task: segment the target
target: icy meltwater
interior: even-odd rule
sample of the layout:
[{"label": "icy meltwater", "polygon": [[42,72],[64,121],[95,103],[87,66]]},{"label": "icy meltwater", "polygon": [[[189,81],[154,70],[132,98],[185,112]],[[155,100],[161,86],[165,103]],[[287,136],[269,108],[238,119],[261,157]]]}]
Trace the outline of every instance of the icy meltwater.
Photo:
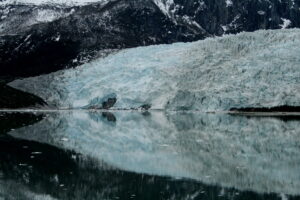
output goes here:
[{"label": "icy meltwater", "polygon": [[12,112],[0,114],[0,199],[88,199],[231,199],[300,199],[300,121],[298,116],[283,116],[271,117],[249,116],[226,114],[211,114],[195,112],[152,112],[122,111],[116,112],[80,111],[27,112],[19,113]]}]

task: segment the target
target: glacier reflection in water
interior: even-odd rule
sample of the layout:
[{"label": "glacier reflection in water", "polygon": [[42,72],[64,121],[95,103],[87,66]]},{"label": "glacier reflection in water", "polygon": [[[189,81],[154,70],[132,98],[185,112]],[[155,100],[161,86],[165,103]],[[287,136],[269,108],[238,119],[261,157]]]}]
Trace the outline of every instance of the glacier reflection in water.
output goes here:
[{"label": "glacier reflection in water", "polygon": [[180,113],[153,112],[149,113],[133,112],[115,112],[111,113],[80,111],[63,111],[44,113],[47,117],[41,121],[29,127],[24,127],[8,133],[15,138],[30,140],[74,151],[92,158],[124,171],[200,181],[206,184],[251,191],[259,193],[273,193],[295,195],[300,195],[300,120],[283,120],[279,118],[235,116],[226,114]]}]

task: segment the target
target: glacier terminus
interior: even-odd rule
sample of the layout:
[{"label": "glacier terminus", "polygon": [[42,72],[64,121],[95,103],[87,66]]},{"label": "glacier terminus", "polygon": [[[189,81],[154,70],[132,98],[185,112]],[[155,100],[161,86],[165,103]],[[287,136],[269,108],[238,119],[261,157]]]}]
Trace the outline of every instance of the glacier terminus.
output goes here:
[{"label": "glacier terminus", "polygon": [[244,108],[251,107],[255,108],[285,106],[300,106],[300,30],[295,29],[287,30],[263,30],[251,33],[243,33],[221,37],[211,38],[201,41],[186,43],[178,43],[167,45],[158,45],[126,49],[110,55],[104,58],[100,58],[73,69],[63,70],[46,75],[12,81],[9,85],[13,87],[36,95],[42,98],[51,106],[58,109],[83,108],[103,108],[103,104],[114,99],[114,103],[110,106],[114,109],[138,109],[146,106],[151,109],[172,110],[227,111],[233,108]]}]

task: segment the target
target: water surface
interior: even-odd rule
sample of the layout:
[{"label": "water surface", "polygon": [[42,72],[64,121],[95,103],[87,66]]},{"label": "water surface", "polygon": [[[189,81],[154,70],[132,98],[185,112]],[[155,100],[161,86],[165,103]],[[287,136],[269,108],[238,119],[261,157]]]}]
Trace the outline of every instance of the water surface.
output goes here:
[{"label": "water surface", "polygon": [[300,121],[294,117],[277,117],[241,116],[225,114],[142,112],[61,111],[59,112],[46,112],[0,113],[0,199],[150,199],[295,199],[300,199]]}]

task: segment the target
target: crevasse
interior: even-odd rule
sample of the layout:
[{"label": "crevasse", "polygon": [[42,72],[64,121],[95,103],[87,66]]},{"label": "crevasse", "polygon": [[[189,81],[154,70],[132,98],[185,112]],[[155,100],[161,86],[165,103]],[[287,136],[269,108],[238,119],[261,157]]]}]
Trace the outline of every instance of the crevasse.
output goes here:
[{"label": "crevasse", "polygon": [[232,108],[255,107],[272,107],[284,105],[295,106],[300,106],[300,29],[291,29],[289,30],[258,31],[253,33],[243,33],[236,35],[224,36],[220,38],[213,38],[191,43],[179,43],[168,45],[159,45],[122,50],[105,58],[100,58],[73,69],[64,70],[47,75],[13,81],[9,85],[13,87],[42,97],[48,104],[58,108],[100,108],[107,97],[113,97],[117,100],[113,107],[117,109],[124,109],[139,108],[147,104],[153,109],[214,111],[225,110]]}]

